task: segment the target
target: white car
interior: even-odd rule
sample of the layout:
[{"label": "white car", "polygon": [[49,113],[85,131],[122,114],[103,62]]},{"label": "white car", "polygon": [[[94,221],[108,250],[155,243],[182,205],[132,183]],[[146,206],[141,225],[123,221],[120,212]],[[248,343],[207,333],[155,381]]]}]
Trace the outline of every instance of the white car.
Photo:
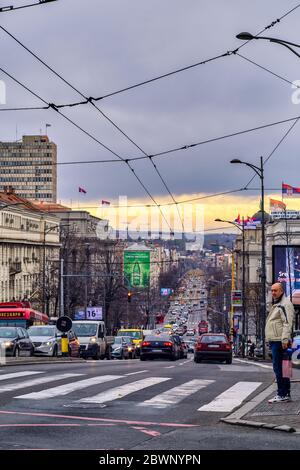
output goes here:
[{"label": "white car", "polygon": [[47,356],[52,356],[54,357],[61,354],[61,338],[58,334],[58,332],[55,325],[44,326],[32,326],[27,330],[30,338],[34,346],[34,354],[39,354]]}]

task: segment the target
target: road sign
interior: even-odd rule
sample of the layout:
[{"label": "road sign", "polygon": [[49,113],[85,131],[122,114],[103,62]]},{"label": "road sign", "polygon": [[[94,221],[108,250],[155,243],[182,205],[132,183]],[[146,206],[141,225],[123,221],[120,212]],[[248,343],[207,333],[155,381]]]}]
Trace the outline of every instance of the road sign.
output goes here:
[{"label": "road sign", "polygon": [[231,305],[234,307],[241,307],[242,305],[242,291],[240,290],[232,290],[231,293]]},{"label": "road sign", "polygon": [[72,327],[72,321],[69,317],[63,316],[57,320],[56,326],[59,331],[63,333],[65,333],[69,331]]}]

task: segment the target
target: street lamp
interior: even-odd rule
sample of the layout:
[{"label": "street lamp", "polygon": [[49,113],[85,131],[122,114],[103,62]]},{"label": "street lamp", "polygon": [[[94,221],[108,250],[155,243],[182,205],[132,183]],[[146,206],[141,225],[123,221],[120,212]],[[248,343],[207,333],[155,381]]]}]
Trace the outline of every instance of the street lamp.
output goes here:
[{"label": "street lamp", "polygon": [[261,155],[260,160],[260,167],[250,163],[242,161],[239,159],[234,159],[229,163],[238,164],[243,164],[249,167],[259,176],[261,183],[261,224],[262,228],[261,251],[261,260],[262,266],[261,283],[262,287],[261,302],[261,316],[260,314],[261,322],[261,334],[263,345],[263,357],[265,360],[265,331],[266,309],[266,264],[265,257],[266,259],[265,250],[265,223],[264,200],[264,165],[263,158]]},{"label": "street lamp", "polygon": [[[237,228],[242,232],[242,357],[245,357],[245,347],[246,325],[246,304],[245,300],[246,294],[245,296],[246,291],[245,286],[245,224],[244,217],[242,217],[242,227],[235,222],[226,220],[219,219],[215,219],[216,222],[228,223],[235,226]],[[242,163],[240,160],[236,159],[236,163]]]},{"label": "street lamp", "polygon": [[260,36],[253,36],[251,33],[247,32],[242,32],[237,35],[236,36],[237,39],[249,41],[254,39],[259,40],[267,40],[271,42],[279,44],[287,48],[298,57],[300,58],[300,54],[295,51],[291,46],[295,47],[300,48],[300,45],[287,41],[276,38]]}]

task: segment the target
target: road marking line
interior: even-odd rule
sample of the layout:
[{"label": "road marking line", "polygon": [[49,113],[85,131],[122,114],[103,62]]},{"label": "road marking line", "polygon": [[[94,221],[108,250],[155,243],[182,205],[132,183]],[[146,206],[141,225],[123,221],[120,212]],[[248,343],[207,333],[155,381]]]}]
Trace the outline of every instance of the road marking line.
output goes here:
[{"label": "road marking line", "polygon": [[174,365],[165,367],[164,368],[168,369],[175,368],[175,366]]},{"label": "road marking line", "polygon": [[144,373],[149,371],[147,370],[143,370],[141,371],[133,372],[125,374],[123,375],[128,376],[129,376],[137,374],[139,374]]},{"label": "road marking line", "polygon": [[233,386],[228,389],[219,395],[213,400],[209,403],[199,408],[198,411],[223,412],[229,412],[238,406],[252,393],[263,383],[259,382],[238,382]]},{"label": "road marking line", "polygon": [[0,393],[3,393],[9,391],[13,391],[24,388],[38,385],[54,381],[62,380],[65,379],[78,376],[82,376],[84,374],[70,373],[67,373],[63,374],[59,374],[48,377],[43,376],[35,379],[29,380],[15,384],[7,384],[0,386]]},{"label": "road marking line", "polygon": [[199,390],[206,387],[210,384],[216,382],[213,380],[207,380],[195,379],[178,386],[170,389],[162,393],[157,395],[150,399],[138,404],[137,406],[153,406],[159,408],[165,408],[171,405],[175,405],[190,395],[195,393]]},{"label": "road marking line", "polygon": [[252,363],[250,364],[249,363],[248,361],[235,358],[234,357],[234,361],[235,361],[247,364],[249,365],[252,365],[263,368],[265,368],[273,370],[273,367],[270,365],[263,364],[259,364],[254,362],[250,362]]},{"label": "road marking line", "polygon": [[166,422],[157,422],[137,421],[123,420],[119,419],[103,418],[85,417],[81,416],[63,415],[46,413],[24,412],[12,411],[8,411],[0,410],[0,414],[8,414],[36,417],[62,418],[67,419],[73,419],[83,421],[104,422],[117,423],[131,425],[139,425],[148,426],[153,425],[165,427],[184,428],[192,428],[199,427],[199,425],[191,424],[170,423]]},{"label": "road marking line", "polygon": [[122,386],[113,388],[101,393],[91,397],[84,398],[78,401],[81,403],[97,403],[99,404],[112,401],[118,399],[123,398],[123,397],[140,390],[157,384],[165,381],[170,380],[170,378],[158,377],[151,377],[144,379],[123,385]]},{"label": "road marking line", "polygon": [[124,376],[118,376],[106,375],[104,376],[99,376],[75,382],[70,383],[44,390],[39,392],[35,392],[15,397],[13,398],[24,399],[30,399],[39,400],[58,396],[62,396],[70,393],[76,390],[84,389],[84,388],[106,382],[118,379]]},{"label": "road marking line", "polygon": [[0,380],[15,379],[13,378],[23,377],[31,375],[35,375],[44,373],[45,372],[37,371],[24,371],[22,372],[10,373],[3,375],[0,376]]}]

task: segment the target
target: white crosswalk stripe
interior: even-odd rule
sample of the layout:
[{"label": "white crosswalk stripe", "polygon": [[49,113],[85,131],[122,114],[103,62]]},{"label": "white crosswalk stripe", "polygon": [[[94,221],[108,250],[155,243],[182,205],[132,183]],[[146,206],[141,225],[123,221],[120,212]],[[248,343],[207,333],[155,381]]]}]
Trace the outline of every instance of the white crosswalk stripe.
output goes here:
[{"label": "white crosswalk stripe", "polygon": [[85,398],[78,401],[81,403],[95,403],[99,404],[112,401],[118,399],[122,398],[137,391],[141,390],[146,388],[160,383],[166,381],[170,380],[170,378],[160,377],[150,377],[138,381],[132,382],[122,386],[113,388],[94,396]]},{"label": "white crosswalk stripe", "polygon": [[75,377],[81,376],[84,374],[70,373],[67,373],[63,374],[59,374],[51,376],[45,376],[17,383],[18,384],[8,384],[0,385],[0,393],[2,393],[10,391],[14,391],[19,389],[26,388],[33,386],[45,384],[45,383],[57,381]]},{"label": "white crosswalk stripe", "polygon": [[0,379],[1,381],[11,379],[33,375],[41,374],[44,372],[38,371],[23,371],[21,372],[11,373],[5,374],[0,376]]},{"label": "white crosswalk stripe", "polygon": [[156,408],[165,408],[171,405],[175,405],[187,397],[193,394],[211,384],[215,382],[214,380],[207,380],[195,379],[178,386],[170,389],[162,393],[157,395],[150,399],[138,404],[138,406],[152,406]]},{"label": "white crosswalk stripe", "polygon": [[229,412],[238,406],[252,393],[261,385],[261,382],[239,382],[234,385],[219,395],[211,402],[199,408],[198,411],[221,412]]},{"label": "white crosswalk stripe", "polygon": [[121,378],[121,376],[104,375],[106,376],[99,376],[79,381],[66,384],[48,389],[38,392],[34,392],[27,394],[14,397],[20,399],[30,399],[39,400],[48,398],[52,398],[58,396],[63,396],[68,394],[74,391],[84,389],[91,386],[103,383]]}]

